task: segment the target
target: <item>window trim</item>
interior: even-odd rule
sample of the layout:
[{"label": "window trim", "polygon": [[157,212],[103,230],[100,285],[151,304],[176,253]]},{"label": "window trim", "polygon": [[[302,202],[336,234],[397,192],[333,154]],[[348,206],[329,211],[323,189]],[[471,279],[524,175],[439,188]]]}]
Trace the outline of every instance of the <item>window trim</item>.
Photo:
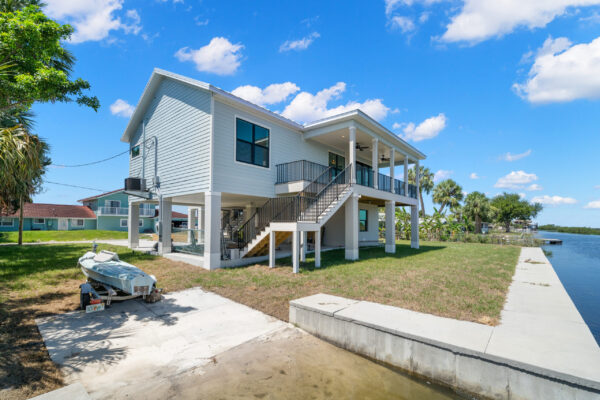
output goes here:
[{"label": "window trim", "polygon": [[[367,209],[360,209],[359,207],[358,219],[359,217],[359,232],[368,232],[368,224],[369,220],[368,211]],[[365,230],[361,229],[361,211],[364,211],[365,213],[365,220],[364,218],[365,224]]]},{"label": "window trim", "polygon": [[[15,223],[15,218],[7,217],[0,217],[0,227],[14,227]],[[9,225],[4,222],[10,222],[10,225]]]},{"label": "window trim", "polygon": [[[46,219],[44,218],[32,218],[32,224],[35,225],[44,225],[46,221]],[[42,220],[42,222],[36,222],[36,220]]]},{"label": "window trim", "polygon": [[[122,228],[124,227],[128,228],[128,218],[121,218],[120,221],[120,227]],[[138,221],[138,227],[142,227],[143,225],[143,220],[140,218]],[[126,221],[125,226],[122,225],[123,221]]]},{"label": "window trim", "polygon": [[[104,201],[104,207],[107,208],[121,208],[121,201],[119,200],[114,200],[108,199]],[[107,202],[117,202],[118,204],[119,205],[115,207],[111,205],[112,206],[107,205]]]},{"label": "window trim", "polygon": [[[130,158],[133,159],[139,157],[141,153],[140,145],[138,144],[136,145],[131,147],[130,150]],[[137,155],[134,156],[133,153],[136,148],[137,150]]]},{"label": "window trim", "polygon": [[[71,225],[74,227],[84,227],[85,225],[85,220],[82,218],[72,218],[71,221]],[[79,224],[79,221],[81,221],[81,224]]]},{"label": "window trim", "polygon": [[[262,123],[238,114],[234,114],[233,119],[234,130],[233,131],[233,142],[234,146],[233,157],[234,163],[245,166],[249,166],[259,168],[264,171],[271,170],[273,162],[271,157],[272,133],[272,128],[267,125]],[[268,158],[269,158],[268,167],[263,166],[255,164],[237,160],[237,119],[240,119],[244,121],[261,127],[269,131],[269,137]],[[239,139],[247,143],[244,139]],[[263,146],[257,145],[261,148]]]}]

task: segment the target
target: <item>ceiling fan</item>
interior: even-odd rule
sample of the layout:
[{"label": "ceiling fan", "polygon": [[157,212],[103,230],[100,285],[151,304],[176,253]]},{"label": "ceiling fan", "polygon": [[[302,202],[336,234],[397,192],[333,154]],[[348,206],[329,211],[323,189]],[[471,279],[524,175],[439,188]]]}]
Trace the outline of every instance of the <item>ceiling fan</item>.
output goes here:
[{"label": "ceiling fan", "polygon": [[391,160],[390,159],[389,157],[385,157],[382,153],[380,160],[383,164],[383,162],[387,162]]},{"label": "ceiling fan", "polygon": [[364,150],[369,148],[369,146],[363,146],[359,143],[357,141],[355,148],[360,151],[364,151]]}]

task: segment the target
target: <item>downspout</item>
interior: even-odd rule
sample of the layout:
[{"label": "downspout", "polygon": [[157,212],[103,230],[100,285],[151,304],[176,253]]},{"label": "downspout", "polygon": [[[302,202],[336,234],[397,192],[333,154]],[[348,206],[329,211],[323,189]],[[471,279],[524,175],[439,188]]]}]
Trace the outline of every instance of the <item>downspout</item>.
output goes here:
[{"label": "downspout", "polygon": [[145,128],[146,122],[144,118],[142,121],[142,174],[141,178],[145,185],[145,171],[146,151],[146,139]]}]

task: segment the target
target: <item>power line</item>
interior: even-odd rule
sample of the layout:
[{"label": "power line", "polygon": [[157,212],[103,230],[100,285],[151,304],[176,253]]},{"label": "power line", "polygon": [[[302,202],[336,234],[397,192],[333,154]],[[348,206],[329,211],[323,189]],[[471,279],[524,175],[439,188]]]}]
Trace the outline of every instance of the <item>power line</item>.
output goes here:
[{"label": "power line", "polygon": [[62,183],[49,181],[43,181],[46,183],[63,186],[78,188],[83,189],[96,191],[101,192],[108,192],[108,190],[99,189],[95,188],[86,187],[82,186],[74,185]]},{"label": "power line", "polygon": [[117,154],[107,158],[100,160],[82,164],[68,165],[52,164],[52,166],[60,168],[71,168],[88,166],[108,161],[125,154],[129,152],[129,150],[125,151]]}]

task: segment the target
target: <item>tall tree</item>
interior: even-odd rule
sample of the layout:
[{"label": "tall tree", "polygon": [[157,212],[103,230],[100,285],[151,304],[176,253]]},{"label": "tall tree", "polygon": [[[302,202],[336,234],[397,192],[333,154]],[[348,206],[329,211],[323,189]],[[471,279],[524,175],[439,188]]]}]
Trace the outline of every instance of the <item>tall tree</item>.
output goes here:
[{"label": "tall tree", "polygon": [[[430,169],[420,165],[419,169],[420,173],[419,178],[419,194],[421,209],[421,215],[424,216],[426,215],[423,197],[423,192],[430,194],[434,186],[433,177],[434,179],[434,174],[430,170]],[[416,185],[415,168],[411,168],[408,172],[408,183]]]},{"label": "tall tree", "polygon": [[465,204],[463,210],[465,215],[469,220],[474,222],[475,228],[475,233],[481,233],[482,222],[488,222],[490,215],[491,208],[489,199],[481,192],[476,191],[468,194],[465,199]]},{"label": "tall tree", "polygon": [[36,135],[31,135],[20,126],[0,129],[0,183],[0,209],[6,213],[11,213],[18,208],[19,212],[19,225],[18,244],[22,246],[23,214],[24,202],[31,202],[31,196],[41,189],[43,175],[46,168],[50,163],[48,156],[48,145]]},{"label": "tall tree", "polygon": [[445,207],[448,206],[451,208],[455,208],[459,206],[464,196],[463,191],[461,186],[457,184],[454,180],[450,179],[446,179],[437,184],[434,188],[433,193],[433,202],[440,205],[439,213],[442,214]]},{"label": "tall tree", "polygon": [[71,79],[70,74],[74,58],[67,50],[62,47],[61,41],[68,39],[74,29],[69,25],[62,25],[48,18],[36,4],[13,10],[17,5],[29,3],[25,1],[5,2],[0,5],[11,12],[0,12],[0,65],[10,65],[10,73],[0,75],[0,113],[29,110],[34,102],[76,102],[81,105],[89,106],[95,110],[99,108],[98,98],[85,95],[84,92],[90,88],[90,83],[80,78]]},{"label": "tall tree", "polygon": [[536,217],[543,208],[541,204],[537,203],[529,203],[526,199],[521,199],[518,194],[511,194],[506,192],[501,195],[494,197],[491,202],[492,211],[497,222],[504,224],[506,232],[510,232],[510,225],[513,220],[517,219],[521,219],[525,220]]}]

